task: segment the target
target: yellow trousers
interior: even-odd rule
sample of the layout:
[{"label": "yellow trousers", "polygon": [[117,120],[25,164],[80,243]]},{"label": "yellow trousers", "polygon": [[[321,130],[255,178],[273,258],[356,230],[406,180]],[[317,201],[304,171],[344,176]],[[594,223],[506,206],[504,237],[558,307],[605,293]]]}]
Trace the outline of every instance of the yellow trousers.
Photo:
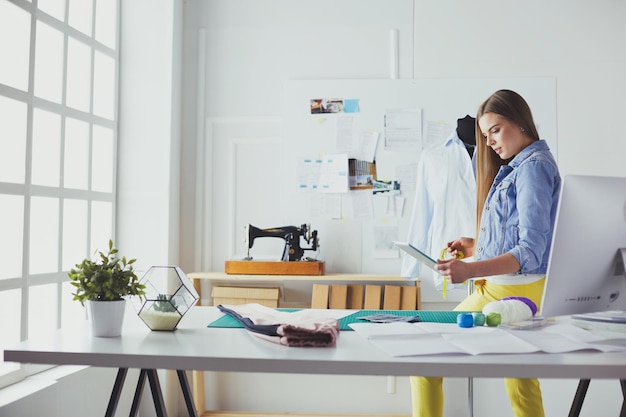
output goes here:
[{"label": "yellow trousers", "polygon": [[[539,309],[545,281],[545,278],[528,284],[516,285],[499,285],[480,280],[476,280],[476,290],[456,307],[456,311],[481,311],[485,304],[510,296],[526,297],[534,301]],[[442,384],[442,377],[428,377],[412,376],[410,378],[412,401],[412,417],[442,417],[444,400]],[[515,417],[544,417],[542,398],[539,381],[534,379],[505,378],[505,386]]]}]

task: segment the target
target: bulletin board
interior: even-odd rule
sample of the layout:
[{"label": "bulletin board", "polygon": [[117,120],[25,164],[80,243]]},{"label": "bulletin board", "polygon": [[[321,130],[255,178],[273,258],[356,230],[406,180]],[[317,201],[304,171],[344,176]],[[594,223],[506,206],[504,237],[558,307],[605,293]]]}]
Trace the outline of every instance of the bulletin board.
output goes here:
[{"label": "bulletin board", "polygon": [[[284,169],[282,216],[293,224],[310,223],[312,229],[318,229],[322,259],[326,261],[326,270],[335,273],[356,273],[399,274],[401,265],[399,251],[380,244],[380,235],[390,235],[393,240],[406,240],[412,211],[414,192],[414,171],[420,158],[422,145],[428,140],[445,140],[456,126],[457,120],[467,115],[475,117],[478,105],[498,89],[511,89],[522,95],[530,105],[541,138],[547,141],[554,155],[558,156],[557,141],[556,80],[550,77],[530,78],[431,78],[404,80],[297,80],[285,82],[283,92],[283,153]],[[392,199],[385,193],[362,195],[350,190],[337,194],[299,188],[302,161],[308,158],[322,158],[326,155],[342,154],[344,145],[339,142],[348,129],[354,138],[379,133],[375,154],[377,178],[384,181],[401,180],[399,196],[404,201],[401,214],[388,209]],[[389,148],[385,135],[385,118],[404,110],[419,112],[421,127],[421,142],[404,148]],[[345,100],[349,110],[332,113],[313,113],[310,105],[313,99]],[[423,301],[441,301],[441,294],[429,287],[430,281],[422,279]],[[461,299],[466,294],[450,292],[446,298]],[[372,205],[370,209],[358,202],[362,198],[371,199]]]}]

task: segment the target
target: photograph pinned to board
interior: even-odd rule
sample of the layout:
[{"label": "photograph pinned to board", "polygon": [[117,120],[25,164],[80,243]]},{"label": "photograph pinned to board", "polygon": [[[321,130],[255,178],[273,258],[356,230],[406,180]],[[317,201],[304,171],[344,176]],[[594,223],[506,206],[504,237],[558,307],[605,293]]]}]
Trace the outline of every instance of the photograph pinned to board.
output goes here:
[{"label": "photograph pinned to board", "polygon": [[314,99],[310,99],[310,110],[311,114],[341,113],[356,113],[360,111],[359,106],[359,100],[357,99],[318,98]]},{"label": "photograph pinned to board", "polygon": [[374,183],[377,179],[376,168],[376,161],[372,162],[351,158],[348,160],[349,166],[349,188],[353,190],[374,189]]}]

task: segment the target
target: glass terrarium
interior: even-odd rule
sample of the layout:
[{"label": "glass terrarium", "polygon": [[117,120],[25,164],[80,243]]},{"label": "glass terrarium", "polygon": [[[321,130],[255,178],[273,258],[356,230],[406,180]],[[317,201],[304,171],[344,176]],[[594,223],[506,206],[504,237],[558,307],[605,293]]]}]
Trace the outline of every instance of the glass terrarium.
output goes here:
[{"label": "glass terrarium", "polygon": [[182,317],[195,305],[200,298],[191,281],[178,266],[151,266],[139,281],[146,286],[143,298],[133,296],[135,307],[139,316],[151,330],[175,330]]}]

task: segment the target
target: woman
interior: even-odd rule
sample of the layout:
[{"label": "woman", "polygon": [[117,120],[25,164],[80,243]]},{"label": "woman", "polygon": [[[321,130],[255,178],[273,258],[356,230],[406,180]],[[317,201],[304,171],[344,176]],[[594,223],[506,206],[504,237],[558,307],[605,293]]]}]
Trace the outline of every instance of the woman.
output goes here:
[{"label": "woman", "polygon": [[[530,108],[521,96],[511,90],[498,90],[479,107],[476,120],[477,172],[477,239],[462,237],[447,244],[452,260],[438,261],[437,270],[453,283],[461,283],[472,278],[483,278],[475,281],[476,291],[455,308],[459,311],[481,311],[485,304],[509,296],[522,296],[532,299],[539,307],[543,291],[561,183],[558,167],[545,141],[539,139]],[[504,382],[515,417],[544,417],[541,393],[538,380],[506,378]],[[441,417],[443,413],[442,377],[411,377],[413,417]],[[462,252],[465,258],[475,255],[475,263],[455,260],[457,252]]]}]

